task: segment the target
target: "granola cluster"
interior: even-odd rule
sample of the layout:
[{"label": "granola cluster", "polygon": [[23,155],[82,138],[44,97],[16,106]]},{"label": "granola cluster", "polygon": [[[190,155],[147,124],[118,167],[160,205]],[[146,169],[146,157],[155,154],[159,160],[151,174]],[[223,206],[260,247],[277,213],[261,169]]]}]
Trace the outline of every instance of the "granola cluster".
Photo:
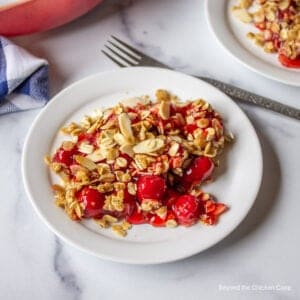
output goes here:
[{"label": "granola cluster", "polygon": [[252,23],[259,29],[259,33],[250,32],[246,35],[254,41],[256,45],[263,47],[264,51],[270,53],[280,52],[289,59],[294,60],[298,58],[300,53],[300,0],[239,0],[237,5],[232,8],[232,13],[240,20],[245,23]]},{"label": "granola cluster", "polygon": [[[205,100],[199,99],[182,103],[177,97],[164,90],[157,90],[154,103],[147,95],[136,99],[130,104],[119,103],[115,107],[97,111],[91,116],[85,116],[80,123],[72,123],[60,130],[64,134],[71,137],[62,143],[52,156],[46,156],[45,160],[51,169],[61,178],[62,184],[53,186],[56,204],[64,209],[71,219],[78,220],[91,217],[103,228],[112,227],[112,231],[123,237],[132,224],[149,223],[155,226],[175,227],[181,223],[181,215],[174,210],[174,202],[181,195],[186,194],[196,199],[197,219],[207,224],[214,224],[218,217],[226,208],[225,204],[215,202],[211,195],[203,192],[199,187],[201,170],[203,180],[209,179],[212,169],[218,162],[218,157],[227,142],[233,137],[225,134],[221,117]],[[196,165],[195,158],[201,159],[202,166]],[[192,225],[186,222],[181,225]],[[192,202],[190,198],[185,200]]]}]

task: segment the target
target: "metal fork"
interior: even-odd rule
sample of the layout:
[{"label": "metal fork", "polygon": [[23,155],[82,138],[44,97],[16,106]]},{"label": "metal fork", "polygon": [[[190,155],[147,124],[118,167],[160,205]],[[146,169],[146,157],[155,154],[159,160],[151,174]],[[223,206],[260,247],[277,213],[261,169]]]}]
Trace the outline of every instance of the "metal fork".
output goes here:
[{"label": "metal fork", "polygon": [[[295,119],[300,120],[300,110],[292,107],[242,89],[232,85],[213,79],[205,77],[200,77],[194,76],[214,86],[236,100],[247,102],[273,111]],[[158,67],[172,69],[172,68],[146,55],[141,52],[118,38],[114,36],[111,36],[111,40],[107,41],[108,45],[105,44],[106,50],[101,50],[108,58],[121,67],[126,67],[145,66]]]}]

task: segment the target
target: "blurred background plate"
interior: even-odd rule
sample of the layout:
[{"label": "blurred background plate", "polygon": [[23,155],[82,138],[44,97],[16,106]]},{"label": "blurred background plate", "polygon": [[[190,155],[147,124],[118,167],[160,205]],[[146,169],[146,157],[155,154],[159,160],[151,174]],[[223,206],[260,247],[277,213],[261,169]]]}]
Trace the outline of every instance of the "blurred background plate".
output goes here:
[{"label": "blurred background plate", "polygon": [[254,27],[250,24],[246,24],[235,18],[233,16],[231,12],[231,7],[239,1],[236,0],[206,0],[206,14],[210,28],[221,45],[235,58],[242,64],[248,68],[270,79],[293,86],[300,86],[300,69],[290,69],[282,66],[277,59],[277,54],[272,54],[266,53],[259,47],[254,44],[251,40],[246,37],[247,32],[251,31],[255,31]]}]

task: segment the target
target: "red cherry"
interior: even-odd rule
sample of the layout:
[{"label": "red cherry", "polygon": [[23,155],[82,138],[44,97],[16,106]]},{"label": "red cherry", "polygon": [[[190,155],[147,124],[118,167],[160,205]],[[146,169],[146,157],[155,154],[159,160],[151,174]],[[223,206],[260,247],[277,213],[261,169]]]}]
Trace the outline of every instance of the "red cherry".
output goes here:
[{"label": "red cherry", "polygon": [[187,169],[183,177],[183,184],[185,187],[189,187],[191,185],[198,184],[210,177],[214,169],[214,164],[213,162],[210,158],[203,156],[196,158],[192,163]]},{"label": "red cherry", "polygon": [[186,226],[190,226],[194,224],[199,218],[199,203],[197,198],[191,195],[184,195],[178,198],[173,206],[173,210],[176,217],[179,223],[180,224]]},{"label": "red cherry", "polygon": [[147,176],[142,176],[138,179],[137,186],[137,196],[139,201],[141,202],[145,199],[162,200],[166,191],[166,184],[165,179],[159,176],[153,175],[145,175]]},{"label": "red cherry", "polygon": [[181,194],[175,190],[169,188],[167,191],[165,198],[165,202],[168,208],[172,208],[173,205],[177,199]]},{"label": "red cherry", "polygon": [[53,158],[53,161],[59,163],[66,164],[64,165],[69,166],[74,163],[73,155],[76,154],[77,151],[76,148],[74,148],[71,150],[64,150],[63,148],[59,148],[55,154]]},{"label": "red cherry", "polygon": [[147,223],[147,221],[143,213],[144,212],[138,212],[138,211],[136,208],[131,214],[126,217],[126,219],[129,223],[134,224],[143,224]]},{"label": "red cherry", "polygon": [[105,199],[104,195],[95,189],[87,187],[85,187],[79,192],[78,197],[79,202],[82,202],[84,206],[84,217],[87,218],[99,216],[102,212]]},{"label": "red cherry", "polygon": [[278,58],[281,64],[286,67],[291,68],[300,68],[300,56],[299,56],[295,59],[291,59],[286,56],[282,53],[280,54],[279,54]]},{"label": "red cherry", "polygon": [[213,214],[207,215],[208,214],[204,215],[201,217],[201,221],[208,225],[212,225],[216,224],[217,220],[216,216],[212,215]]},{"label": "red cherry", "polygon": [[214,211],[213,210],[213,215],[218,216],[220,215],[228,209],[228,208],[225,204],[221,203],[216,203],[216,207]]},{"label": "red cherry", "polygon": [[216,203],[215,202],[211,200],[208,200],[203,203],[204,205],[204,210],[206,214],[207,212],[207,214],[212,212],[215,211],[216,207]]}]

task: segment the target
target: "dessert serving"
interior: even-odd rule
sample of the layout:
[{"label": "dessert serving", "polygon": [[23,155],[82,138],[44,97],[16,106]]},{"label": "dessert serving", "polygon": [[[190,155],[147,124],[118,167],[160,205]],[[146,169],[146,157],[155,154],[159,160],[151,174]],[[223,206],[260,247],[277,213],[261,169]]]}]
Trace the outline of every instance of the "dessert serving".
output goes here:
[{"label": "dessert serving", "polygon": [[255,32],[248,32],[247,37],[253,40],[255,44],[263,48],[266,53],[278,53],[278,57],[279,61],[283,66],[291,68],[300,68],[300,0],[239,0],[237,5],[232,7],[232,13],[240,20],[245,23],[249,23],[254,25],[256,29]]},{"label": "dessert serving", "polygon": [[154,102],[147,96],[131,99],[131,103],[120,103],[114,107],[95,111],[93,115],[84,117],[80,123],[72,123],[60,130],[64,134],[69,136],[51,156],[45,156],[45,163],[61,178],[62,184],[53,184],[56,205],[63,208],[72,220],[79,221],[84,218],[92,218],[103,228],[111,228],[118,235],[125,236],[133,224],[150,224],[157,227],[191,226],[199,221],[208,225],[216,224],[220,215],[229,208],[224,204],[216,202],[213,196],[203,190],[203,183],[211,180],[214,169],[219,163],[218,159],[227,142],[232,141],[232,135],[226,134],[221,116],[204,99],[182,102],[175,96],[164,90],[157,90]]}]

